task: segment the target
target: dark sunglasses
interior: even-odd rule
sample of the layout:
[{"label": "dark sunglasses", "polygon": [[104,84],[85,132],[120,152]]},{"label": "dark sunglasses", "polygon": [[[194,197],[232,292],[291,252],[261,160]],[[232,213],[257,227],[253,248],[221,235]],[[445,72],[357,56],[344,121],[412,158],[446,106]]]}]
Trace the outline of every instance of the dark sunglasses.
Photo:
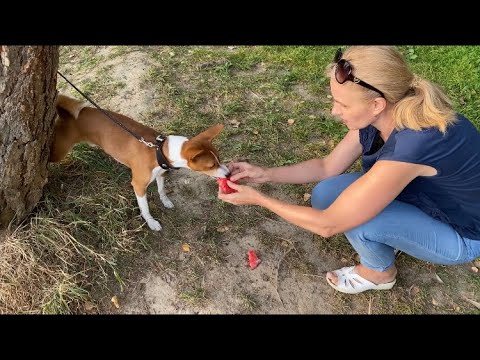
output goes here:
[{"label": "dark sunglasses", "polygon": [[381,97],[385,98],[384,93],[373,86],[363,81],[356,77],[352,74],[353,70],[352,66],[346,59],[342,59],[343,53],[341,49],[338,49],[335,55],[334,62],[336,63],[335,68],[335,76],[336,80],[339,84],[343,84],[347,81],[351,81],[364,87],[379,93]]}]

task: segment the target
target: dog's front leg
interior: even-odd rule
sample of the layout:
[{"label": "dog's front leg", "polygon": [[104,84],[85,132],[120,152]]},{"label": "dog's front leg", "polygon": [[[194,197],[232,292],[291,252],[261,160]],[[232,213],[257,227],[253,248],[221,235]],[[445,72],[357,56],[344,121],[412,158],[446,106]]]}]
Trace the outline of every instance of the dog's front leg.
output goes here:
[{"label": "dog's front leg", "polygon": [[166,208],[172,208],[175,206],[172,202],[168,197],[164,189],[164,176],[167,172],[165,172],[157,174],[156,178],[159,196],[161,201]]},{"label": "dog's front leg", "polygon": [[144,218],[148,225],[151,230],[160,231],[162,227],[159,222],[152,217],[150,213],[147,198],[147,188],[150,182],[150,179],[147,180],[136,178],[132,170],[132,186],[133,186],[142,217]]}]

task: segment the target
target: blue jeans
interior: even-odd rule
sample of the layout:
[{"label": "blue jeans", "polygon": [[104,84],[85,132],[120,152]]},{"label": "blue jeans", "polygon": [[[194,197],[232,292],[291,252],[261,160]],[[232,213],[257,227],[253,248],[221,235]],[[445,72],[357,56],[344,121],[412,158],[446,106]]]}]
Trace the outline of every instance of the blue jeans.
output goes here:
[{"label": "blue jeans", "polygon": [[[400,250],[416,258],[433,263],[445,265],[453,265],[465,263],[480,257],[480,240],[471,240],[461,236],[449,225],[434,219],[416,207],[404,202],[395,200],[373,219],[346,232],[345,236],[360,256],[362,264],[368,268],[377,271],[384,271],[392,266],[395,261],[394,249]],[[313,190],[311,199],[312,207],[322,210],[328,208],[345,189],[362,175],[362,173],[347,173],[324,180],[316,185]]]}]

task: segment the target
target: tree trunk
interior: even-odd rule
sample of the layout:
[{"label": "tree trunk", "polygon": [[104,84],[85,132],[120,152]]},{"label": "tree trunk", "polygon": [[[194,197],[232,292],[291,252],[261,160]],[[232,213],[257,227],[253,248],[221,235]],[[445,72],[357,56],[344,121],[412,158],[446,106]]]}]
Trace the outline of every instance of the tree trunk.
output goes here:
[{"label": "tree trunk", "polygon": [[43,188],[47,181],[47,163],[49,155],[49,147],[52,139],[55,114],[54,102],[56,95],[56,73],[58,69],[59,53],[58,46],[1,46],[0,85],[0,228],[5,227],[12,221],[17,223],[24,219],[36,205],[41,198]]}]

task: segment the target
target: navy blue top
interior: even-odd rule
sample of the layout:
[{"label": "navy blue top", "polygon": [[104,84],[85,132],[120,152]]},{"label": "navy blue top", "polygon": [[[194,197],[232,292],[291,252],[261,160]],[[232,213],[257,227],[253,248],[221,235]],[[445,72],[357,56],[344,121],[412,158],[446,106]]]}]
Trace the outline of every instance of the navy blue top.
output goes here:
[{"label": "navy blue top", "polygon": [[366,173],[378,160],[390,160],[427,165],[437,169],[437,175],[429,177],[421,176],[416,178],[398,195],[397,200],[412,204],[434,218],[450,225],[462,236],[471,239],[480,240],[480,133],[470,121],[462,115],[457,114],[458,121],[447,128],[447,132],[443,134],[436,128],[429,128],[418,132],[410,129],[394,130],[385,143],[378,151],[372,153],[372,146],[379,130],[371,125],[360,130],[360,140],[363,148],[362,163],[363,169]]}]

